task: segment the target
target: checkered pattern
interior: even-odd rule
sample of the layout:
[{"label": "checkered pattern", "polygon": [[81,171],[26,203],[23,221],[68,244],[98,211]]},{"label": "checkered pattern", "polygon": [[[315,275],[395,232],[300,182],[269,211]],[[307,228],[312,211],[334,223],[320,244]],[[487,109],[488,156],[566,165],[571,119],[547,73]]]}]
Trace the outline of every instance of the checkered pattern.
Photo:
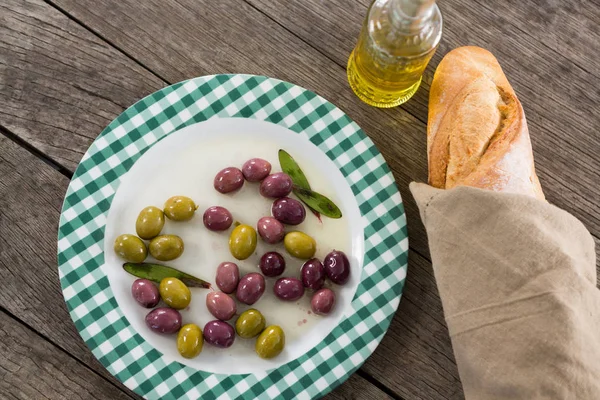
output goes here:
[{"label": "checkered pattern", "polygon": [[[388,166],[370,139],[338,108],[315,94],[292,84],[265,77],[246,75],[217,75],[189,80],[165,88],[139,101],[114,120],[93,143],[78,166],[65,197],[58,234],[58,259],[60,279],[65,299],[72,318],[83,339],[105,367],[128,387],[146,398],[221,399],[260,399],[285,398],[308,399],[323,396],[349,377],[375,349],[383,336],[399,303],[407,268],[408,240],[402,201]],[[157,141],[178,129],[214,117],[239,117],[259,119],[281,125],[304,136],[321,149],[341,170],[357,199],[364,224],[365,252],[361,281],[352,302],[352,312],[320,343],[303,356],[276,369],[259,374],[223,375],[198,371],[176,362],[166,364],[161,353],[149,345],[132,328],[120,310],[102,270],[106,217],[121,176]]]}]

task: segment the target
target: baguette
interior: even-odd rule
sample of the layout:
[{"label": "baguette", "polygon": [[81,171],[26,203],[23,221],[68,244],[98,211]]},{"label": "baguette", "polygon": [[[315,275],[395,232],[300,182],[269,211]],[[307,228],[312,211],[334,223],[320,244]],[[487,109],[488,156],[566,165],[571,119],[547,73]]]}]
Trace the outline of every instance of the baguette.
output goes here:
[{"label": "baguette", "polygon": [[544,195],[534,168],[533,154],[525,116],[521,105],[495,57],[488,51],[478,47],[467,46],[454,49],[443,58],[435,73],[430,92],[428,117],[427,140],[429,183],[434,187],[448,189],[460,185],[521,194],[544,199]]}]

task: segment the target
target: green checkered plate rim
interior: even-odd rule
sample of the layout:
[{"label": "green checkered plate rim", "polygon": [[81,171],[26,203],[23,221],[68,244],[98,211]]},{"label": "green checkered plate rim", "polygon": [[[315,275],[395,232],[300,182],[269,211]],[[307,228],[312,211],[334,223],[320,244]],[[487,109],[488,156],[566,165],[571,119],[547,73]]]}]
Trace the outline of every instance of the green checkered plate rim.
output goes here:
[{"label": "green checkered plate rim", "polygon": [[[66,193],[58,230],[58,261],[60,282],[68,309],[78,331],[96,358],[116,377],[135,392],[147,398],[226,399],[317,398],[326,394],[348,378],[373,352],[383,337],[399,304],[407,269],[408,245],[406,222],[402,201],[389,167],[373,143],[351,119],[335,106],[316,94],[293,84],[262,76],[230,74],[195,78],[166,87],[140,100],[111,122],[92,144],[81,160]],[[181,128],[212,118],[230,117],[258,119],[280,125],[310,140],[332,160],[342,173],[356,198],[364,228],[365,251],[361,276],[350,310],[324,339],[304,355],[275,369],[261,373],[232,375],[207,373],[176,362],[168,362],[134,330],[118,306],[106,275],[102,272],[105,225],[110,207],[121,178],[152,145]]]}]

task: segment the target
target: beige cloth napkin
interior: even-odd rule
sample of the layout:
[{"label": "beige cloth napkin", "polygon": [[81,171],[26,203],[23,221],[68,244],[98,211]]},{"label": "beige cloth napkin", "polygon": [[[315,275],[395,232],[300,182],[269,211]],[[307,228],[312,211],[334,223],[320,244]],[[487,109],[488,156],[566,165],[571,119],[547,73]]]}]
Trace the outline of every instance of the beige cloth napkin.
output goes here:
[{"label": "beige cloth napkin", "polygon": [[600,399],[600,292],[596,287],[596,272],[594,242],[590,234],[576,218],[552,205],[523,195],[499,193],[461,186],[451,190],[439,190],[424,184],[411,183],[410,188],[418,205],[427,231],[434,270],[466,399]]}]

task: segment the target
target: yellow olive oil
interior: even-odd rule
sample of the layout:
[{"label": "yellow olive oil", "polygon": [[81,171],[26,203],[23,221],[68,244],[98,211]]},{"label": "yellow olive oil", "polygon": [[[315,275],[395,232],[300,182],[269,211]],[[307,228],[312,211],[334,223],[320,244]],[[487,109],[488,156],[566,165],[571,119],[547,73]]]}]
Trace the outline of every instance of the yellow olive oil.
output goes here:
[{"label": "yellow olive oil", "polygon": [[375,0],[369,10],[357,44],[348,61],[347,71],[349,84],[357,96],[364,102],[373,106],[385,108],[397,106],[409,100],[417,90],[421,82],[423,73],[429,61],[435,52],[441,38],[442,26],[441,14],[434,0]]}]

